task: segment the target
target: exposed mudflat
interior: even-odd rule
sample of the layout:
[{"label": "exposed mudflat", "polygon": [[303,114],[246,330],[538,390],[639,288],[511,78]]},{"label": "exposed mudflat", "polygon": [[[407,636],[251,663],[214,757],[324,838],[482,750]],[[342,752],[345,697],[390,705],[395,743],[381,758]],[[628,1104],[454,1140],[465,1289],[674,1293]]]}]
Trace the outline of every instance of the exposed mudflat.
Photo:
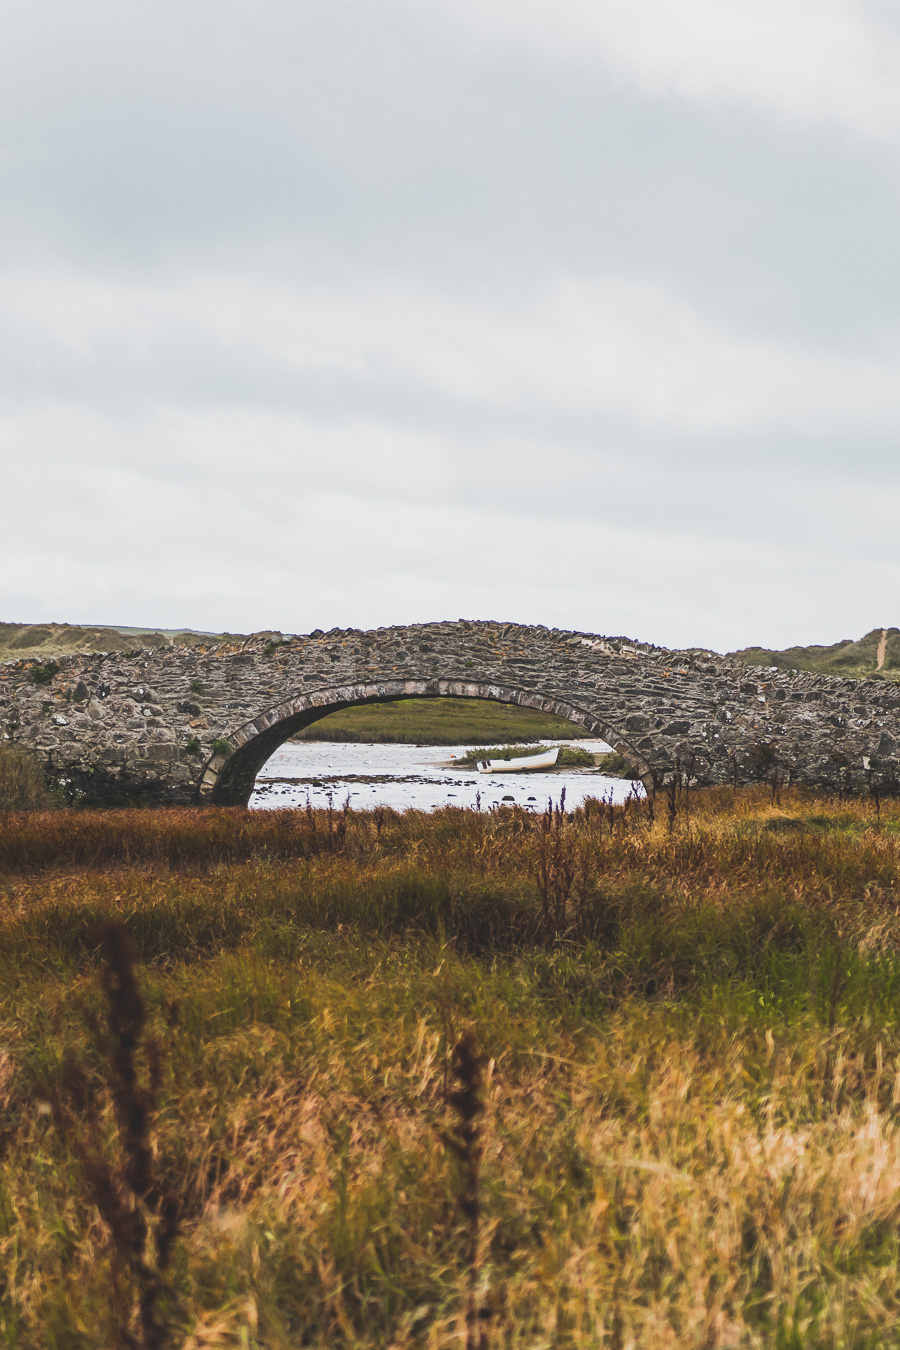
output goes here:
[{"label": "exposed mudflat", "polygon": [[[307,801],[314,807],[349,803],[355,810],[386,806],[396,809],[432,810],[447,806],[490,808],[495,805],[515,804],[532,809],[544,809],[550,799],[558,804],[564,788],[567,807],[579,805],[588,797],[606,797],[621,802],[632,792],[642,793],[641,785],[605,776],[590,769],[559,769],[537,772],[482,774],[458,761],[469,746],[437,747],[429,746],[312,742],[284,744],[261,770],[250,805],[255,808],[305,806]],[[575,742],[596,755],[608,752],[609,747],[595,739]]]}]

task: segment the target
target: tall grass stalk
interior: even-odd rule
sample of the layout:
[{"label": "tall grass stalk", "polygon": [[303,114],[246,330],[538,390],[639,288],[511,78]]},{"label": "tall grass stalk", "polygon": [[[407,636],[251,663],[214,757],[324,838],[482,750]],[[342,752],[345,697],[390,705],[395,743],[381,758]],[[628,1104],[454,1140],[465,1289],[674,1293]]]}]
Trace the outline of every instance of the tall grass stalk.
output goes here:
[{"label": "tall grass stalk", "polygon": [[[71,1150],[88,1196],[107,1233],[111,1321],[109,1327],[111,1342],[131,1350],[162,1350],[169,1342],[168,1327],[159,1307],[166,1297],[166,1275],[181,1222],[182,1200],[157,1179],[151,1125],[161,1073],[159,1045],[146,1035],[146,1010],[135,973],[133,949],[123,924],[110,921],[99,934],[102,959],[99,976],[106,1004],[105,1027],[90,1015],[87,1020],[94,1048],[106,1063],[104,1088],[115,1123],[110,1149],[104,1148],[105,1123],[98,1082],[70,1046],[65,1052],[58,1082],[45,1091],[58,1129]],[[139,1070],[142,1047],[146,1061],[145,1082]]]},{"label": "tall grass stalk", "polygon": [[480,1121],[484,1111],[483,1092],[483,1066],[474,1031],[468,1030],[453,1048],[452,1074],[458,1086],[446,1092],[446,1098],[455,1115],[455,1121],[445,1136],[446,1143],[458,1162],[459,1180],[457,1199],[465,1227],[464,1261],[466,1273],[466,1304],[465,1308],[466,1350],[488,1350],[488,1337],[484,1322],[486,1314],[480,1303],[479,1281],[481,1260],[480,1243],[481,1196],[480,1191],[480,1170],[483,1151]]}]

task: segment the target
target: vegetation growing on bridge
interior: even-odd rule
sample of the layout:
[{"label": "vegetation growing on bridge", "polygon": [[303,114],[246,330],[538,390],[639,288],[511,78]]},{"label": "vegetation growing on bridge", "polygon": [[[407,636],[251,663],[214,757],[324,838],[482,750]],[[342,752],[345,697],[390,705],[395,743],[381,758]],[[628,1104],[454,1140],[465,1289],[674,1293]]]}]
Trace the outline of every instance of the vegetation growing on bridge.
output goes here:
[{"label": "vegetation growing on bridge", "polygon": [[[151,1305],[172,1345],[456,1346],[470,1292],[489,1345],[879,1345],[893,1342],[898,1311],[900,1101],[900,804],[825,800],[794,790],[717,790],[542,816],[521,811],[408,813],[190,811],[41,813],[6,818],[0,838],[0,1025],[0,1211],[9,1240],[0,1245],[0,1325],[6,1345],[105,1347],[118,1343],[139,1297],[156,1288]],[[125,978],[102,974],[99,928],[112,918],[129,929],[148,1018],[133,1060],[149,1133],[126,1136],[116,1115],[124,1062],[110,1057],[110,1000]],[[480,1236],[474,1276],[461,1188],[469,1184],[446,1137],[461,1138],[449,1102],[451,1050],[471,1027],[485,1056],[479,1188]],[[146,1138],[155,1189],[134,1200],[154,1234],[174,1196],[173,1243],[161,1267],[147,1238],[145,1271],[112,1243],[116,1191],[96,1192],[104,1176],[123,1186]]]}]

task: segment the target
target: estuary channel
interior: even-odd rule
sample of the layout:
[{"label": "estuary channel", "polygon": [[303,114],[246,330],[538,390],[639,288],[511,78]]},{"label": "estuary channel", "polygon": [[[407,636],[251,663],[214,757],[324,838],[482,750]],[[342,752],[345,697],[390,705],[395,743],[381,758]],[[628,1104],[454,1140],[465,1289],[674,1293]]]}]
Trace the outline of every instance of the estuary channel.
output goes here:
[{"label": "estuary channel", "polygon": [[[250,803],[251,808],[304,807],[308,801],[313,807],[342,806],[349,797],[350,808],[364,810],[384,805],[400,811],[411,808],[428,811],[448,806],[490,808],[501,805],[515,805],[545,811],[549,799],[558,804],[564,787],[566,807],[577,807],[589,796],[620,802],[633,790],[643,796],[642,784],[603,775],[596,771],[572,769],[541,772],[480,774],[473,766],[453,767],[452,760],[461,758],[469,747],[309,741],[282,745],[260,771]],[[604,742],[587,739],[565,743],[597,754],[610,751]]]}]

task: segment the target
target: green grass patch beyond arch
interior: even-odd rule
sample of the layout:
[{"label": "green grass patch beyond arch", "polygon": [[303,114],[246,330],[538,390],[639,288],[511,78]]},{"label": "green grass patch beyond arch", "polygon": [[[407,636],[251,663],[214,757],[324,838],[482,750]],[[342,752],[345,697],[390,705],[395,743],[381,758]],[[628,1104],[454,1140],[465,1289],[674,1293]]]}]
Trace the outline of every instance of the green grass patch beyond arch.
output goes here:
[{"label": "green grass patch beyond arch", "polygon": [[428,745],[487,745],[529,743],[543,739],[584,739],[589,733],[567,720],[513,704],[481,699],[446,697],[442,698],[412,698],[377,704],[365,704],[330,714],[295,736],[293,740],[340,741],[367,743],[398,743]]}]

